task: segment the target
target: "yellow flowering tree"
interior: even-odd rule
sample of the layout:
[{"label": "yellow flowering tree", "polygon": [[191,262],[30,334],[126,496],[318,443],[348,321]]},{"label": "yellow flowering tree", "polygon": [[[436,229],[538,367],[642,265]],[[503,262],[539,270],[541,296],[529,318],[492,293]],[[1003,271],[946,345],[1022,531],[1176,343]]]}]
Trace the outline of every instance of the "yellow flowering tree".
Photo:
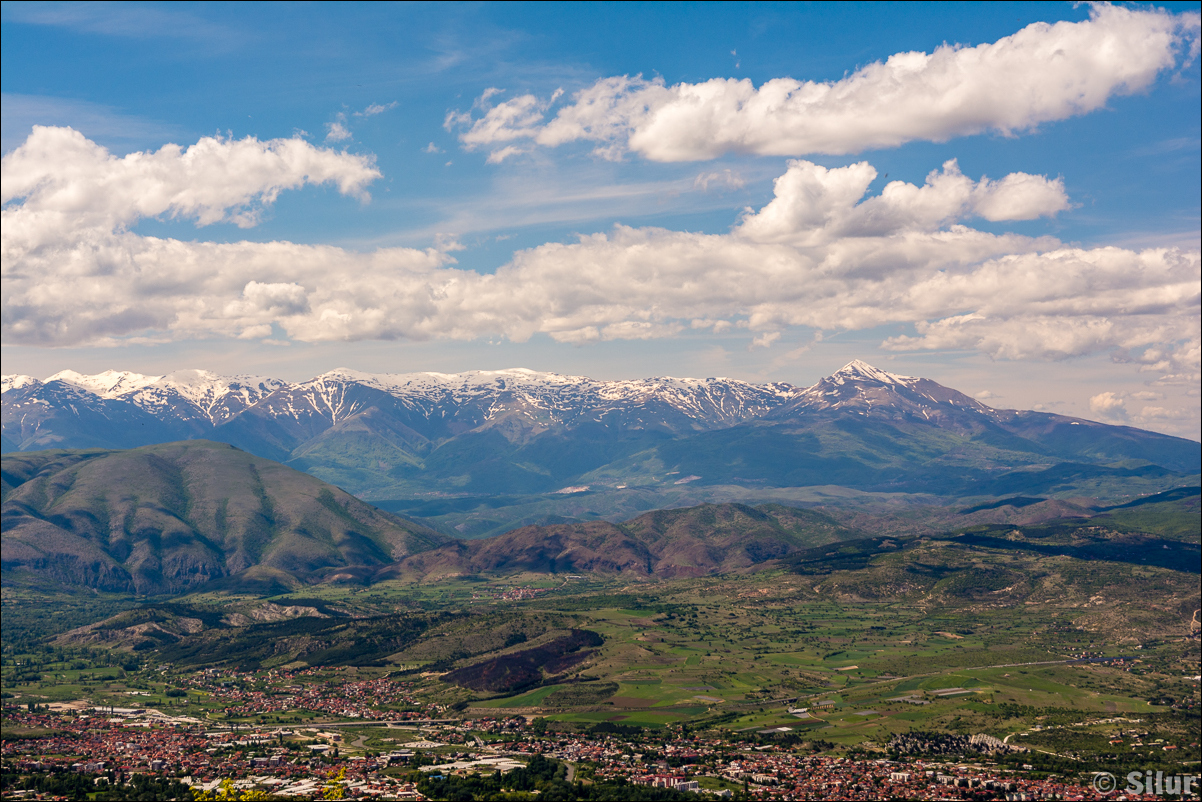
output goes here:
[{"label": "yellow flowering tree", "polygon": [[191,789],[195,802],[257,802],[268,799],[268,795],[264,792],[256,789],[236,789],[232,779],[227,778],[222,780],[218,789],[207,791],[197,788]]},{"label": "yellow flowering tree", "polygon": [[344,766],[336,772],[332,771],[327,775],[327,780],[324,787],[323,794],[323,799],[328,800],[340,800],[344,799],[345,793],[345,789],[342,783],[345,779],[346,775],[346,770]]}]

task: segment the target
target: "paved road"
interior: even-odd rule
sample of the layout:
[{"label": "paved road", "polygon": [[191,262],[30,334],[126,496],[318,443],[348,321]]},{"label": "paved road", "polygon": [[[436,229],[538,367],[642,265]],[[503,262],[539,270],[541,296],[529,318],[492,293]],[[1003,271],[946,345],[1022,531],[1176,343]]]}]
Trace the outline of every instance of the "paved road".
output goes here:
[{"label": "paved road", "polygon": [[[361,727],[382,727],[386,728],[407,727],[414,727],[431,724],[461,723],[461,719],[426,719],[422,720],[356,720],[329,722],[313,721],[289,724],[273,724],[269,728],[304,728],[311,727],[322,728]],[[213,727],[214,730],[251,730],[264,727],[268,725],[241,724],[239,725],[219,724]]]},{"label": "paved road", "polygon": [[426,719],[422,720],[357,720],[334,722],[310,722],[298,726],[337,727],[386,727],[390,728],[416,726],[432,724],[461,723],[461,719]]}]

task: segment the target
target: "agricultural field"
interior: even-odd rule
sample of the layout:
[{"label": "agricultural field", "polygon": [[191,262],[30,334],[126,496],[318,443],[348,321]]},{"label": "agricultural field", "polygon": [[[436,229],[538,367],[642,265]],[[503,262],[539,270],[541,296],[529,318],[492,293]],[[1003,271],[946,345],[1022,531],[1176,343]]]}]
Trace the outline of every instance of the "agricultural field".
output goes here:
[{"label": "agricultural field", "polygon": [[[179,679],[195,670],[165,657],[251,677],[237,683],[269,694],[283,685],[361,682],[383,679],[405,685],[405,700],[379,708],[397,713],[454,709],[463,715],[508,714],[543,717],[557,725],[586,726],[602,722],[652,728],[684,723],[736,732],[784,727],[844,746],[887,742],[893,733],[912,729],[984,732],[1000,738],[1027,731],[1034,722],[996,711],[1057,709],[1095,716],[1148,716],[1175,706],[1197,711],[1198,641],[1186,620],[1126,643],[1082,625],[1099,619],[1087,607],[967,606],[931,608],[911,601],[834,601],[814,598],[809,576],[779,570],[638,585],[527,576],[518,581],[452,582],[421,587],[319,588],[266,600],[276,608],[327,611],[257,625],[264,630],[309,643],[321,636],[361,641],[388,629],[363,665],[332,665],[313,656],[342,654],[340,642],[326,643],[308,658],[287,651],[263,661],[255,628],[210,629],[209,650],[197,650],[195,635],[151,652],[65,643],[5,656],[2,674],[6,698],[41,704],[77,701],[121,707],[144,705],[203,718],[251,724],[263,721],[295,724],[332,719],[317,709],[231,714],[228,700],[201,686],[179,694]],[[565,655],[585,654],[581,661],[527,687],[474,690],[451,681],[458,666],[503,663],[561,642],[575,631],[600,636]],[[197,609],[264,604],[262,600],[208,596],[177,601]],[[230,661],[211,663],[216,646],[229,650]],[[518,599],[514,590],[540,591]]]}]

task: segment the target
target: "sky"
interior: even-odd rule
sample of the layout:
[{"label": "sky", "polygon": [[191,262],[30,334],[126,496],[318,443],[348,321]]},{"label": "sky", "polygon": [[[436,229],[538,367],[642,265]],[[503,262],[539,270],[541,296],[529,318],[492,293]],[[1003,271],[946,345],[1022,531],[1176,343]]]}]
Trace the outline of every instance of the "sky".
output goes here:
[{"label": "sky", "polygon": [[380,373],[521,367],[605,379],[687,376],[810,384],[856,357],[895,373],[926,376],[1001,408],[1039,409],[1200,439],[1201,272],[1199,4],[633,4],[5,3],[0,6],[3,176],[2,371],[45,377],[60,370],[162,373],[185,368],[303,380],[339,366]]}]

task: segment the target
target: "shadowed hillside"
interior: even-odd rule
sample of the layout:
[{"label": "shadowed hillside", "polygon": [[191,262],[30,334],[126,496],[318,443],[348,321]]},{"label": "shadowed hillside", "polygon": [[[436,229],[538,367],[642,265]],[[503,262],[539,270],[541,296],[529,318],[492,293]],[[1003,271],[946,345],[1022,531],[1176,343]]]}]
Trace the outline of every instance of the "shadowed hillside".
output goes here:
[{"label": "shadowed hillside", "polygon": [[652,511],[619,525],[602,521],[525,527],[488,539],[455,543],[410,557],[378,574],[377,578],[431,579],[453,575],[528,571],[558,573],[610,573],[667,578],[698,576],[740,569],[784,556],[798,550],[860,536],[859,531],[840,525],[827,514],[772,505],[755,508],[740,504],[705,504],[685,509]]},{"label": "shadowed hillside", "polygon": [[177,592],[222,579],[241,587],[295,586],[298,582],[337,579],[340,571],[357,566],[380,566],[445,543],[449,539],[424,526],[381,511],[316,478],[227,445],[204,441],[189,441],[123,451],[41,452],[3,456],[3,568],[7,579],[20,572],[63,584],[141,593]]}]

